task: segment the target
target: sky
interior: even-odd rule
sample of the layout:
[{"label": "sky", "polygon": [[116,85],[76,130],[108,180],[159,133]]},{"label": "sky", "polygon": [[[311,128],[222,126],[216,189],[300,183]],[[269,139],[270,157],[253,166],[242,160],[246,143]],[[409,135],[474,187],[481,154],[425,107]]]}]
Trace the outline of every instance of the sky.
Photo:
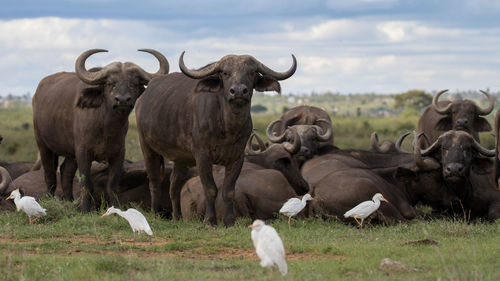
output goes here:
[{"label": "sky", "polygon": [[297,57],[298,65],[296,73],[290,78],[281,82],[283,94],[305,94],[329,92],[347,94],[364,93],[395,94],[414,89],[420,89],[431,92],[447,89],[458,91],[488,89],[493,92],[500,92],[500,1],[480,0],[260,0],[181,1],[161,0],[46,0],[2,0],[0,12],[0,95],[35,93],[38,82],[44,77],[58,71],[74,71],[74,63],[79,54],[89,49],[102,48],[110,52],[92,55],[87,61],[87,67],[103,66],[114,61],[132,61],[150,72],[156,72],[158,64],[154,56],[136,50],[148,47],[159,51],[169,59],[171,72],[179,71],[178,60],[182,51],[187,51],[184,57],[187,67],[199,68],[228,54],[249,54],[276,71],[286,71],[292,63],[291,53]]}]

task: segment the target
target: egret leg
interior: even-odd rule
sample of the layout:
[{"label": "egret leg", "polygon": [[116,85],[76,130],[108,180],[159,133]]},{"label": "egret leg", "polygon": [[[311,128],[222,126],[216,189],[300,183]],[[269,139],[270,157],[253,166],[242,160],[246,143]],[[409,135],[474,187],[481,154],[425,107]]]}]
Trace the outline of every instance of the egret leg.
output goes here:
[{"label": "egret leg", "polygon": [[364,219],[361,219],[360,229],[361,227],[362,229]]},{"label": "egret leg", "polygon": [[29,224],[32,224],[32,221],[30,216],[29,219]]},{"label": "egret leg", "polygon": [[136,235],[135,231],[133,232],[134,238],[134,245],[136,242]]},{"label": "egret leg", "polygon": [[361,225],[357,218],[358,217],[353,217],[359,226],[361,227]]},{"label": "egret leg", "polygon": [[149,238],[150,245],[152,245],[152,237],[150,235]]},{"label": "egret leg", "polygon": [[290,226],[291,216],[289,216],[288,225],[290,230]]}]

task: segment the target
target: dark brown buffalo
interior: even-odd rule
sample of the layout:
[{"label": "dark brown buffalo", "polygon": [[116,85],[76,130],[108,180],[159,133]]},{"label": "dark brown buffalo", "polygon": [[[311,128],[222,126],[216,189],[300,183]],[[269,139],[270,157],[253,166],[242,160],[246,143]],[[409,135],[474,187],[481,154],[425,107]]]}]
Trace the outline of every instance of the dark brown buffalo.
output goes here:
[{"label": "dark brown buffalo", "polygon": [[267,128],[266,133],[269,140],[274,143],[279,143],[291,138],[291,133],[285,129],[293,126],[297,131],[301,139],[302,146],[300,152],[295,155],[300,165],[306,160],[312,158],[313,156],[325,153],[334,149],[333,144],[334,140],[332,123],[328,114],[323,110],[317,107],[309,106],[297,106],[284,113],[281,118],[270,123]]},{"label": "dark brown buffalo", "polygon": [[415,154],[415,161],[418,167],[423,170],[434,170],[439,171],[442,175],[442,185],[453,189],[461,203],[454,205],[454,212],[469,218],[485,218],[489,220],[495,220],[500,218],[500,191],[495,188],[494,178],[492,177],[494,166],[493,160],[489,157],[495,157],[495,150],[489,150],[481,146],[471,135],[464,131],[457,131],[453,130],[442,134],[438,139],[427,148],[422,150],[417,146]]},{"label": "dark brown buffalo", "polygon": [[[287,130],[291,130],[294,137],[290,141],[276,144],[272,143],[267,146],[255,131],[249,139],[247,146],[247,153],[245,160],[267,169],[274,169],[280,171],[298,195],[303,195],[309,191],[309,187],[308,184],[301,175],[299,166],[297,160],[293,157],[300,149],[301,145],[300,138],[294,127],[292,127]],[[257,150],[252,145],[252,141],[254,137],[258,140]]]},{"label": "dark brown buffalo", "polygon": [[0,161],[0,167],[2,167],[6,169],[9,173],[12,179],[15,179],[25,173],[26,173],[30,171],[37,170],[41,167],[39,166],[40,162],[39,161],[35,162],[24,161],[18,162],[10,162]]},{"label": "dark brown buffalo", "polygon": [[188,167],[196,165],[200,174],[208,202],[205,214],[205,223],[216,226],[215,201],[218,192],[212,174],[212,164],[225,165],[225,177],[223,182],[222,193],[225,204],[224,225],[229,226],[234,224],[233,204],[234,192],[234,185],[239,174],[243,163],[245,146],[252,130],[252,123],[250,111],[253,90],[266,91],[272,90],[280,92],[279,80],[288,79],[296,71],[296,60],[293,56],[293,65],[288,71],[281,73],[275,72],[251,56],[245,55],[229,55],[198,70],[190,70],[184,65],[183,52],[178,63],[183,73],[175,73],[152,80],[137,106],[137,123],[141,145],[149,178],[153,210],[157,210],[161,200],[157,195],[160,190],[160,182],[164,175],[161,170],[163,159],[169,159],[175,163],[170,179],[170,195],[172,203],[174,219],[180,219],[180,191],[187,178]]},{"label": "dark brown buffalo", "polygon": [[[425,133],[431,143],[436,141],[443,132],[451,130],[462,130],[470,133],[479,143],[479,132],[490,131],[491,127],[487,120],[480,116],[488,115],[494,109],[494,97],[484,91],[480,91],[488,98],[489,104],[486,108],[479,108],[472,100],[438,101],[439,97],[448,90],[444,90],[439,92],[434,96],[432,104],[427,107],[418,122],[418,131]],[[421,147],[424,144],[420,142]]]},{"label": "dark brown buffalo", "polygon": [[374,132],[371,135],[370,141],[371,149],[372,151],[383,152],[387,153],[388,152],[404,152],[401,148],[402,143],[407,135],[411,134],[408,132],[400,136],[396,142],[395,144],[394,142],[387,140],[385,140],[381,143],[379,143],[378,133]]},{"label": "dark brown buffalo", "polygon": [[412,153],[393,152],[377,152],[357,150],[338,150],[315,158],[306,162],[302,169],[303,176],[309,182],[312,196],[316,199],[311,204],[312,212],[317,215],[342,218],[344,213],[361,202],[369,199],[377,192],[381,193],[389,200],[390,204],[382,204],[377,215],[382,222],[391,223],[413,219],[419,212],[413,207],[418,203],[423,203],[430,206],[437,212],[445,212],[458,199],[452,188],[442,187],[440,180],[441,174],[436,171],[419,170],[414,163],[414,157]]},{"label": "dark brown buffalo", "polygon": [[[256,164],[245,161],[239,177],[236,182],[233,208],[236,217],[247,217],[253,219],[268,219],[275,218],[278,214],[281,207],[288,199],[297,195],[291,187],[286,179],[279,171],[272,169],[265,169]],[[206,196],[199,176],[187,181],[181,192],[181,203],[182,219],[187,220],[201,218],[205,212],[206,204]],[[222,166],[215,166],[213,174],[217,186],[221,186],[224,178],[224,170]],[[225,205],[220,192],[216,199],[217,220],[223,219],[222,215],[225,208]]]},{"label": "dark brown buffalo", "polygon": [[148,49],[138,50],[153,54],[160,62],[160,68],[158,72],[153,74],[145,71],[134,63],[126,62],[113,62],[104,67],[87,71],[85,67],[85,62],[88,57],[95,53],[108,51],[99,49],[93,49],[82,53],[75,62],[76,73],[60,72],[44,78],[39,84],[33,99],[33,113],[35,137],[40,153],[42,162],[45,172],[45,181],[50,193],[54,195],[56,184],[56,172],[59,156],[64,156],[65,160],[61,166],[61,179],[65,199],[72,200],[71,184],[77,168],[82,176],[81,184],[84,191],[80,208],[84,211],[91,211],[91,198],[94,188],[90,175],[91,164],[93,160],[100,161],[106,161],[110,167],[106,193],[108,200],[114,201],[113,190],[118,184],[125,151],[124,141],[128,128],[128,117],[135,104],[136,99],[141,95],[149,81],[154,77],[167,74],[169,66],[165,57],[156,51]]}]

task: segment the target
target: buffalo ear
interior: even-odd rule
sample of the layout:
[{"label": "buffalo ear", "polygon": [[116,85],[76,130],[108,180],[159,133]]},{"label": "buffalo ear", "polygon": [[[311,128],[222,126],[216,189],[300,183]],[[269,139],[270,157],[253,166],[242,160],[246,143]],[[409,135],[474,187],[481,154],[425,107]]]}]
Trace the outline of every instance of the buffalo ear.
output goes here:
[{"label": "buffalo ear", "polygon": [[417,176],[417,175],[413,170],[403,167],[398,167],[394,173],[394,179],[395,179],[400,182],[407,183],[413,181]]},{"label": "buffalo ear", "polygon": [[478,132],[492,131],[492,128],[490,124],[485,118],[481,117],[476,117],[474,121],[474,127],[473,129]]},{"label": "buffalo ear", "polygon": [[278,81],[275,79],[271,77],[267,76],[257,75],[255,83],[255,90],[262,92],[267,91],[275,91],[279,94],[281,94],[281,87]]},{"label": "buffalo ear", "polygon": [[98,86],[96,87],[87,87],[82,89],[79,96],[76,106],[83,109],[86,108],[96,108],[101,106],[104,101],[103,91],[103,87],[102,86]]},{"label": "buffalo ear", "polygon": [[201,79],[196,86],[195,91],[195,92],[199,93],[200,92],[219,92],[222,87],[222,82],[219,76],[217,75],[211,75],[211,76]]},{"label": "buffalo ear", "polygon": [[437,123],[435,129],[439,131],[448,131],[453,129],[452,123],[453,123],[451,118],[449,117],[442,117]]},{"label": "buffalo ear", "polygon": [[473,157],[472,164],[472,171],[477,174],[481,175],[485,175],[493,173],[492,172],[493,166],[494,168],[493,161],[489,158]]}]

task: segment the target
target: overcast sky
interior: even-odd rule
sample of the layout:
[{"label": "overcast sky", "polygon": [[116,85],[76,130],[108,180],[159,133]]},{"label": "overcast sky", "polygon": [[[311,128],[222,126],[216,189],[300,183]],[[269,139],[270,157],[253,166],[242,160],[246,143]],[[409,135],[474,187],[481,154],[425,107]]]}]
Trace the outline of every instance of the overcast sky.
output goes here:
[{"label": "overcast sky", "polygon": [[52,0],[46,1],[2,0],[0,11],[0,95],[34,93],[38,82],[47,75],[60,71],[74,71],[74,61],[79,54],[90,48],[104,48],[110,52],[93,55],[87,62],[87,67],[100,66],[116,61],[131,61],[154,73],[159,65],[152,55],[135,51],[140,48],[154,48],[168,57],[172,71],[179,71],[178,58],[182,51],[186,50],[185,61],[189,68],[201,67],[228,54],[250,54],[278,72],[287,70],[291,64],[291,53],[297,57],[298,68],[294,76],[282,82],[283,93],[339,92],[344,93],[398,93],[413,89],[432,91],[448,88],[452,91],[487,89],[500,92],[500,1],[481,0],[273,0],[235,1],[231,0],[209,1],[196,0],[182,1],[154,0]]}]

